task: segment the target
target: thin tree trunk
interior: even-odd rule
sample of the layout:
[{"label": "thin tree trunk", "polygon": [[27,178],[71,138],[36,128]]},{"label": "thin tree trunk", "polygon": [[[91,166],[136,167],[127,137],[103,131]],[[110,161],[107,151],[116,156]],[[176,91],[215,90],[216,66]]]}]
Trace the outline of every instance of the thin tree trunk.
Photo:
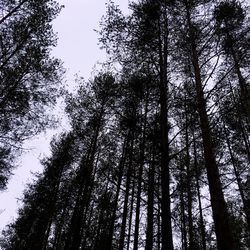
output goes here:
[{"label": "thin tree trunk", "polygon": [[126,161],[127,155],[127,146],[130,133],[129,131],[128,134],[124,139],[121,159],[118,167],[119,167],[118,179],[117,186],[116,194],[115,196],[113,208],[109,230],[106,249],[105,247],[104,250],[108,250],[112,249],[112,245],[114,230],[116,217],[116,213],[117,209],[119,196],[121,187],[123,174],[124,170],[124,166]]},{"label": "thin tree trunk", "polygon": [[[158,208],[157,219],[157,227],[158,225],[157,230],[157,250],[161,250],[161,234],[162,236],[161,227],[161,222],[162,224],[161,217],[162,219],[161,214],[161,203],[159,200],[158,202],[157,206],[158,204],[157,210]],[[160,194],[161,187],[160,184],[160,178],[161,178],[159,174],[158,183],[158,193]]]},{"label": "thin tree trunk", "polygon": [[154,181],[155,175],[155,146],[153,143],[152,158],[152,162],[151,162],[149,171],[148,176],[148,192],[147,211],[147,222],[146,241],[146,245],[145,250],[152,250],[153,248],[153,242],[154,226],[153,228],[154,222],[154,193],[155,179]]},{"label": "thin tree trunk", "polygon": [[147,92],[145,107],[144,119],[143,124],[143,132],[141,145],[140,150],[140,163],[138,177],[138,185],[136,205],[135,227],[134,238],[134,244],[133,248],[134,250],[138,250],[138,241],[139,235],[140,213],[141,195],[142,179],[144,162],[145,154],[145,143],[147,119],[148,107],[148,94]]},{"label": "thin tree trunk", "polygon": [[[162,237],[162,250],[173,250],[173,239],[172,235],[171,214],[171,209],[170,186],[170,179],[169,164],[170,160],[169,155],[169,142],[168,135],[169,131],[168,122],[168,81],[167,77],[168,43],[168,21],[165,13],[165,22],[163,31],[162,32],[160,21],[159,22],[158,46],[159,50],[160,77],[160,115],[161,137],[161,189],[162,197],[161,201],[162,217],[161,229]],[[164,35],[164,41],[160,38]],[[161,45],[163,41],[163,46]],[[164,32],[164,34],[161,33]]]},{"label": "thin tree trunk", "polygon": [[237,106],[238,104],[235,97],[232,86],[231,81],[230,83],[230,89],[232,94],[234,105],[236,105],[238,113],[238,117],[240,130],[242,134],[242,136],[245,146],[246,151],[247,153],[249,163],[250,161],[250,151],[249,142],[243,125],[242,120],[241,113],[238,107]]},{"label": "thin tree trunk", "polygon": [[130,209],[129,222],[128,232],[127,243],[127,250],[131,249],[130,248],[130,240],[131,236],[132,222],[133,214],[134,202],[135,186],[135,180],[133,180],[132,190],[131,199]]},{"label": "thin tree trunk", "polygon": [[85,207],[87,204],[87,197],[89,193],[90,180],[88,180],[92,177],[90,177],[90,173],[89,171],[89,175],[86,179],[85,186],[82,194],[81,197],[80,203],[81,203],[76,215],[76,219],[74,223],[74,228],[72,232],[72,238],[71,243],[69,249],[72,250],[78,250],[80,246],[81,242],[81,235],[83,223],[83,218]]},{"label": "thin tree trunk", "polygon": [[189,123],[188,118],[187,101],[185,96],[185,135],[186,153],[186,161],[187,181],[187,188],[188,208],[188,219],[189,239],[189,248],[190,250],[194,250],[196,249],[194,239],[193,216],[192,215],[192,192],[191,194],[192,180],[190,170],[190,161],[189,142],[189,138],[188,129]]},{"label": "thin tree trunk", "polygon": [[250,127],[250,98],[247,87],[246,81],[243,76],[241,71],[240,66],[239,60],[237,57],[235,50],[233,46],[233,40],[231,35],[229,31],[227,22],[225,21],[226,32],[227,38],[229,41],[230,49],[233,60],[234,61],[235,69],[237,75],[240,88],[241,98],[242,104],[245,110],[248,119],[248,123]]},{"label": "thin tree trunk", "polygon": [[200,189],[199,178],[198,167],[197,156],[196,141],[195,136],[193,131],[193,136],[194,144],[193,142],[194,152],[194,163],[195,173],[196,185],[198,200],[199,207],[200,223],[201,238],[202,244],[202,250],[206,250],[206,235],[204,222],[203,215],[202,205],[201,200]]},{"label": "thin tree trunk", "polygon": [[125,236],[126,230],[126,226],[128,211],[128,201],[130,188],[132,169],[133,157],[134,139],[134,131],[132,131],[132,135],[130,143],[129,161],[127,171],[126,178],[126,186],[124,202],[121,229],[119,241],[119,250],[123,250],[124,246]]},{"label": "thin tree trunk", "polygon": [[92,145],[91,145],[88,153],[86,158],[82,161],[82,165],[80,171],[80,185],[77,197],[77,199],[72,218],[70,227],[68,230],[68,234],[64,250],[78,250],[80,246],[81,242],[82,222],[83,224],[84,209],[87,204],[87,198],[89,194],[93,171],[94,165],[93,167],[97,147],[97,143],[103,117],[104,111],[104,103],[103,103],[99,112],[98,122],[93,135]]},{"label": "thin tree trunk", "polygon": [[[80,249],[86,249],[87,247],[87,250],[90,246],[87,245],[87,243],[90,238],[90,233],[87,229],[84,236],[82,239]],[[85,223],[85,224],[90,225],[92,220],[92,216],[94,211],[94,202],[90,204],[88,213],[89,215],[86,222]],[[82,233],[81,234],[82,236]],[[92,242],[93,244],[93,241]]]},{"label": "thin tree trunk", "polygon": [[57,156],[56,160],[52,161],[52,165],[48,167],[47,174],[47,180],[49,184],[49,188],[44,189],[40,192],[47,192],[51,190],[50,194],[44,202],[44,208],[40,212],[30,230],[29,236],[25,242],[25,248],[37,249],[38,250],[46,249],[47,245],[47,241],[50,233],[50,230],[54,215],[55,211],[56,203],[59,191],[59,187],[61,182],[61,178],[65,167],[64,157],[68,152],[68,146],[70,142],[68,137],[64,142],[64,147],[61,153]]},{"label": "thin tree trunk", "polygon": [[186,250],[188,249],[187,238],[186,220],[185,209],[184,193],[184,189],[183,176],[184,170],[182,166],[180,177],[180,199],[181,205],[180,203],[181,209],[181,214],[182,236],[182,249]]},{"label": "thin tree trunk", "polygon": [[[89,208],[91,204],[91,199],[93,192],[96,174],[98,162],[99,162],[100,150],[96,158],[96,161],[92,170],[92,175],[90,176],[90,180],[88,186],[87,184],[87,189],[84,196],[84,206],[82,210],[81,224],[81,228],[79,236],[79,240],[81,243],[81,239],[87,240],[86,239],[86,232],[88,232],[88,227],[89,223],[85,223],[88,221],[88,216],[90,222],[92,215],[89,211],[92,211],[93,209],[93,204],[90,210]],[[80,243],[82,245],[81,246],[85,247],[85,245]],[[84,234],[85,232],[85,236],[84,238]]]},{"label": "thin tree trunk", "polygon": [[245,213],[248,227],[249,233],[250,231],[250,212],[247,206],[247,202],[245,197],[244,192],[241,181],[240,175],[236,166],[235,158],[232,150],[231,147],[229,139],[229,136],[224,123],[223,122],[224,129],[226,136],[226,141],[230,156],[234,172],[236,179],[240,194],[243,204],[243,209]]},{"label": "thin tree trunk", "polygon": [[[105,210],[102,208],[104,207],[101,207],[101,211],[99,211],[98,221],[98,225],[96,231],[97,232],[93,234],[95,235],[96,233],[95,240],[93,240],[92,245],[93,245],[92,249],[97,250],[102,250],[103,248],[103,244],[105,243],[105,239],[103,239],[101,231],[104,225],[105,221],[105,216],[104,218]],[[108,172],[108,176],[107,181],[105,186],[105,190],[103,196],[104,197],[106,197],[108,192],[108,189],[110,181],[110,169]],[[87,211],[85,211],[85,219],[87,216]],[[85,249],[85,245],[82,245],[82,249]],[[96,166],[97,168],[97,163]],[[86,238],[85,236],[84,238]]]},{"label": "thin tree trunk", "polygon": [[64,206],[63,210],[62,215],[60,219],[56,221],[56,225],[55,230],[53,242],[53,248],[51,249],[55,250],[59,250],[62,249],[62,239],[61,241],[63,228],[64,221],[64,217],[66,213],[66,209]]}]

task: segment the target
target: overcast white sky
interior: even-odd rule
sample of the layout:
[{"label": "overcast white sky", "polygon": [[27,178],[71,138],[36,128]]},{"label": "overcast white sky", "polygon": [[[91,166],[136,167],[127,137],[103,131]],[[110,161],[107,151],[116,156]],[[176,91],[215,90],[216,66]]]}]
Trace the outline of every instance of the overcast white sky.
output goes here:
[{"label": "overcast white sky", "polygon": [[[58,58],[62,59],[64,66],[67,70],[66,76],[67,84],[73,86],[72,82],[76,73],[82,76],[86,79],[90,78],[94,65],[98,62],[105,62],[105,52],[100,50],[97,44],[98,42],[98,36],[94,30],[94,29],[98,29],[98,24],[101,18],[105,13],[105,4],[106,0],[58,0],[60,4],[66,5],[65,7],[54,22],[54,29],[58,34],[58,45],[53,51],[53,55]],[[10,180],[7,191],[0,193],[0,232],[4,227],[4,226],[15,218],[18,205],[17,199],[21,197],[22,193],[27,182],[33,178],[31,172],[41,171],[42,168],[39,162],[44,156],[49,154],[49,143],[52,135],[57,133],[57,131],[48,131],[26,143],[24,147],[29,149],[18,161],[19,167],[14,171],[14,175]],[[118,4],[124,12],[127,12],[128,0],[115,0],[114,2]],[[62,124],[59,130],[63,130],[68,125]]]}]

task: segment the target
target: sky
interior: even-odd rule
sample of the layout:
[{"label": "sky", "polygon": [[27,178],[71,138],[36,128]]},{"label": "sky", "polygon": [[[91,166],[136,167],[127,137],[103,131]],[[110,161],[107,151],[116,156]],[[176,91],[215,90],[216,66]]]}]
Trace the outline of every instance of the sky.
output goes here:
[{"label": "sky", "polygon": [[[100,50],[98,44],[98,35],[93,29],[98,29],[98,25],[102,17],[105,13],[105,6],[106,0],[58,0],[59,3],[65,6],[58,17],[54,20],[53,25],[54,30],[57,34],[58,38],[58,44],[53,50],[52,55],[57,58],[61,59],[66,70],[65,81],[69,88],[74,88],[74,80],[76,74],[85,78],[86,80],[90,78],[94,68],[98,68],[101,62],[104,62],[106,58],[105,51]],[[57,130],[49,130],[28,141],[24,145],[25,149],[23,155],[17,159],[17,167],[14,172],[8,186],[7,191],[0,192],[0,232],[5,225],[11,222],[15,219],[18,206],[21,204],[19,200],[22,196],[23,191],[26,185],[34,179],[33,173],[42,171],[42,167],[39,161],[50,154],[50,148],[49,144],[52,136],[68,128],[67,122],[63,119]],[[115,0],[114,2],[119,5],[122,10],[127,14],[128,8],[128,0]],[[61,118],[63,115],[63,110],[56,110],[56,112]]]}]

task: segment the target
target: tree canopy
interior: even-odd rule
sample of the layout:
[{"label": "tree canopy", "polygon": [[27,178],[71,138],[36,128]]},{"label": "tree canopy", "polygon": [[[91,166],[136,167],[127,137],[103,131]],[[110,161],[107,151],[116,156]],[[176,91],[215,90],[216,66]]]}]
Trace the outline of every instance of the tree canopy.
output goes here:
[{"label": "tree canopy", "polygon": [[[234,0],[217,1],[183,0],[168,1],[141,0],[129,3],[130,13],[126,15],[111,0],[107,4],[107,12],[100,22],[99,37],[100,46],[109,54],[109,65],[118,67],[104,67],[86,82],[82,77],[77,80],[78,87],[76,92],[65,91],[65,111],[70,123],[70,130],[55,137],[51,144],[51,156],[42,161],[45,170],[25,190],[17,218],[3,230],[0,246],[4,249],[31,250],[76,250],[80,249],[93,250],[155,249],[160,250],[223,250],[250,249],[250,179],[249,166],[250,162],[249,121],[249,26],[247,9],[243,2]],[[17,67],[22,62],[16,59],[25,55],[22,47],[13,58],[9,67]],[[50,68],[53,77],[46,83],[53,88],[58,71]],[[25,81],[21,78],[20,86],[31,81],[30,98],[34,95],[32,78]],[[21,111],[23,119],[27,119],[31,106]],[[6,6],[12,6],[6,16],[12,12],[18,16],[16,8],[6,1]],[[49,93],[44,90],[46,105],[54,93]],[[54,15],[59,8],[54,6]],[[16,47],[10,46],[9,53]],[[59,66],[52,60],[52,66]],[[22,1],[20,7],[28,2]],[[16,127],[19,132],[24,128]],[[37,48],[41,49],[42,43]]]}]

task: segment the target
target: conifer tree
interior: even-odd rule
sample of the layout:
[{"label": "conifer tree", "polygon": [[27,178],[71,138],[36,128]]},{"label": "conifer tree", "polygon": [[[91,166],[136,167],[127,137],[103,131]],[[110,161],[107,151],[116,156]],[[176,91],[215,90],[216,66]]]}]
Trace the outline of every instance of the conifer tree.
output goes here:
[{"label": "conifer tree", "polygon": [[0,80],[1,84],[0,91],[0,117],[1,121],[0,130],[0,136],[1,160],[2,164],[0,172],[1,178],[1,187],[5,187],[11,168],[12,164],[11,160],[16,152],[20,149],[24,140],[39,133],[47,127],[53,125],[52,118],[46,110],[55,105],[61,77],[63,72],[60,61],[51,57],[50,53],[51,47],[55,46],[56,38],[52,30],[51,21],[57,16],[60,11],[59,5],[55,2],[50,0],[46,1],[33,1],[29,0],[21,1],[11,1],[7,0],[1,2],[0,9],[1,13],[0,24]]},{"label": "conifer tree", "polygon": [[250,119],[249,88],[249,84],[246,78],[243,73],[245,69],[249,63],[249,38],[247,32],[247,27],[244,27],[245,12],[241,5],[241,3],[233,0],[234,1],[223,1],[216,6],[214,11],[214,15],[216,20],[216,27],[220,38],[220,42],[226,58],[229,59],[234,71],[233,73],[237,76],[241,99],[240,100],[242,104],[244,112],[246,115],[249,123]]},{"label": "conifer tree", "polygon": [[[45,171],[25,193],[24,204],[16,221],[5,230],[1,245],[5,249],[39,249],[68,250],[89,249],[96,250],[127,249],[166,250],[180,249],[189,250],[208,249],[229,250],[249,248],[249,180],[247,172],[249,168],[249,143],[247,122],[247,69],[248,53],[244,53],[247,39],[243,7],[236,1],[223,1],[216,5],[214,1],[186,0],[182,1],[143,0],[130,3],[130,13],[125,16],[111,0],[107,5],[107,13],[101,23],[100,42],[110,55],[110,65],[115,61],[116,70],[99,72],[93,79],[86,82],[79,78],[77,93],[66,95],[66,111],[73,131],[63,136],[53,149],[51,158],[44,161]],[[24,3],[7,11],[3,23],[22,9]],[[225,14],[225,8],[240,16]],[[245,94],[242,89],[242,77],[244,81]]]},{"label": "conifer tree", "polygon": [[[203,142],[205,164],[207,172],[213,215],[217,240],[217,245],[218,249],[236,249],[231,227],[229,223],[229,216],[223,192],[218,166],[216,162],[214,142],[212,141],[212,137],[210,124],[207,111],[207,105],[203,88],[202,69],[200,63],[200,54],[205,50],[204,46],[199,52],[199,41],[203,38],[201,33],[199,24],[195,20],[193,13],[200,3],[197,1],[194,2],[185,0],[183,4],[184,18],[187,30],[188,30],[186,40],[188,47],[188,55],[192,63],[192,67],[196,91],[196,96],[198,115],[199,113],[200,124]],[[209,39],[206,36],[205,39]]]},{"label": "conifer tree", "polygon": [[60,139],[51,143],[52,151],[52,157],[43,160],[44,172],[38,176],[38,178],[36,182],[28,187],[24,194],[23,203],[23,208],[19,209],[19,214],[18,218],[14,223],[9,225],[7,230],[5,230],[3,234],[5,238],[2,241],[1,246],[5,249],[44,249],[47,243],[51,228],[53,219],[56,213],[58,195],[61,189],[63,177],[70,167],[74,159],[74,135],[70,133],[67,135],[61,135]]}]

